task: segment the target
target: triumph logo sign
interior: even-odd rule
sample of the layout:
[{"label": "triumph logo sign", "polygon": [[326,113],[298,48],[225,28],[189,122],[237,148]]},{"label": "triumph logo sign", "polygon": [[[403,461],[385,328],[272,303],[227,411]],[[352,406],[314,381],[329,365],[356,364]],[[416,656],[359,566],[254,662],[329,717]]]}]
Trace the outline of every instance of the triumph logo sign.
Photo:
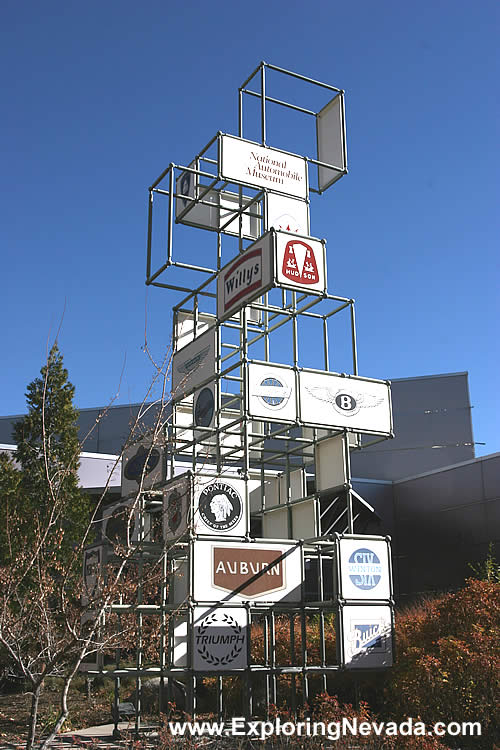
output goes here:
[{"label": "triumph logo sign", "polygon": [[286,584],[284,568],[283,550],[274,548],[268,549],[256,548],[251,545],[243,547],[213,547],[213,585],[218,588],[230,592],[236,592],[240,595],[251,598],[283,589]]},{"label": "triumph logo sign", "polygon": [[248,662],[247,656],[248,640],[248,620],[246,610],[240,607],[230,608],[226,607],[208,608],[195,607],[194,611],[193,644],[193,660],[194,668],[206,671],[226,671],[245,668]]}]

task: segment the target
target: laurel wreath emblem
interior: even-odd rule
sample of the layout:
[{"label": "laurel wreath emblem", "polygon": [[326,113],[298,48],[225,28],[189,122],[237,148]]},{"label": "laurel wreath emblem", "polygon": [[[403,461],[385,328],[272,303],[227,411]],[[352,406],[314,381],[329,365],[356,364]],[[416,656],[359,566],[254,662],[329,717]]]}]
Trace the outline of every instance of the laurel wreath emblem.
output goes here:
[{"label": "laurel wreath emblem", "polygon": [[[221,657],[215,656],[209,652],[205,644],[201,646],[197,646],[197,651],[208,664],[215,666],[226,666],[233,662],[243,649],[244,641],[232,647],[231,652]],[[203,620],[198,632],[200,636],[204,635],[209,627],[216,622],[221,622],[229,627],[235,635],[240,636],[242,631],[241,625],[230,615],[226,613],[221,614],[222,620],[218,620],[218,613],[213,613]]]}]

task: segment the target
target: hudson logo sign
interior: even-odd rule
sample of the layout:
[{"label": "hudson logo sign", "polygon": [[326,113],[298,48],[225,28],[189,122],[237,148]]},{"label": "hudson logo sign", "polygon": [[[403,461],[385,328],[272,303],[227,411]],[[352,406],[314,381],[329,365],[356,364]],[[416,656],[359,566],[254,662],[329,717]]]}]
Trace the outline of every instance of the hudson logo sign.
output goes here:
[{"label": "hudson logo sign", "polygon": [[239,258],[226,270],[222,272],[223,276],[223,287],[222,292],[223,296],[222,313],[225,314],[244,300],[262,287],[262,248],[257,248],[245,253]]},{"label": "hudson logo sign", "polygon": [[270,549],[257,549],[248,544],[244,547],[213,547],[213,585],[218,588],[250,598],[283,589],[286,584],[284,565],[283,550],[274,548]]},{"label": "hudson logo sign", "polygon": [[300,240],[293,240],[286,243],[282,267],[282,273],[287,279],[300,284],[317,284],[319,280],[318,268],[314,251],[310,245]]}]

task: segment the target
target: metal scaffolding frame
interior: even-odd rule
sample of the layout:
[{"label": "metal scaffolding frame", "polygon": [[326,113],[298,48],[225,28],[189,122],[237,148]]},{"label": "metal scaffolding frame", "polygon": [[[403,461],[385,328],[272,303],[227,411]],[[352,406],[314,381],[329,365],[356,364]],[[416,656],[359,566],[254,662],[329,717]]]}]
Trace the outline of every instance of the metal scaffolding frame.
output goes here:
[{"label": "metal scaffolding frame", "polygon": [[[108,609],[120,629],[124,618],[133,616],[138,636],[134,655],[117,650],[111,664],[101,663],[90,671],[115,679],[115,729],[118,725],[121,681],[126,676],[135,678],[135,727],[138,732],[143,724],[143,680],[159,676],[158,708],[162,711],[170,700],[181,701],[191,717],[208,710],[199,685],[210,682],[210,710],[223,720],[231,693],[228,685],[236,676],[244,685],[240,698],[246,716],[269,712],[270,703],[277,703],[280,691],[286,691],[292,710],[309,702],[311,682],[326,691],[329,676],[342,668],[344,657],[337,623],[344,603],[339,596],[339,539],[355,533],[355,524],[375,511],[352,489],[349,452],[385,439],[389,434],[372,430],[369,439],[352,428],[328,428],[307,420],[299,409],[299,387],[295,389],[296,408],[292,419],[255,416],[250,412],[249,374],[252,367],[287,368],[297,383],[303,373],[334,373],[338,355],[333,327],[341,322],[344,339],[349,342],[349,367],[338,375],[361,382],[358,367],[354,300],[330,294],[325,289],[297,289],[274,283],[260,296],[224,320],[216,317],[217,282],[226,261],[243,255],[250,245],[268,230],[268,197],[281,191],[225,179],[221,151],[230,136],[218,132],[188,165],[171,163],[148,189],[148,216],[146,285],[168,289],[178,300],[173,307],[173,351],[177,353],[203,336],[214,335],[214,366],[192,384],[177,383],[172,392],[172,412],[167,431],[167,480],[154,487],[154,495],[165,500],[168,489],[184,475],[188,483],[201,473],[211,481],[221,478],[245,483],[246,518],[244,534],[212,537],[199,529],[191,496],[191,517],[179,534],[158,544],[146,539],[144,517],[151,511],[143,495],[151,496],[151,489],[139,495],[139,527],[134,556],[139,574],[135,601],[115,601]],[[282,545],[286,541],[299,551],[301,575],[300,596],[291,602],[266,600],[224,601],[224,609],[243,609],[247,612],[246,667],[205,671],[195,666],[191,635],[195,627],[195,610],[221,607],[221,600],[196,599],[193,554],[199,540],[248,544]],[[238,139],[245,139],[245,98],[260,99],[260,146],[269,147],[269,105],[286,108],[316,119],[316,144],[320,144],[319,121],[334,101],[340,125],[341,165],[321,161],[319,152],[305,158],[309,191],[302,201],[309,228],[309,192],[320,194],[347,172],[344,91],[262,61],[238,90]],[[318,111],[270,95],[269,75],[300,81],[328,98]],[[318,447],[334,439],[341,441],[343,454],[342,482],[326,489],[318,487],[315,465]],[[187,226],[211,231],[212,251],[204,250],[205,266],[185,259],[186,243],[176,237]],[[300,330],[314,325],[321,368],[309,368],[300,356]],[[214,413],[208,425],[195,424],[195,398],[206,387],[214,394]],[[156,602],[143,603],[144,567],[151,562],[160,575]],[[146,663],[144,636],[147,618],[156,620],[157,658],[154,664]],[[290,649],[285,663],[280,663],[276,630],[288,626]],[[305,540],[297,532],[296,513],[306,509],[314,532]],[[319,634],[319,652],[313,660],[308,643],[308,625],[314,617]],[[280,513],[284,532],[278,540],[265,533]],[[155,261],[155,225],[163,227],[160,262]],[[179,596],[171,578],[181,569],[188,570]],[[252,637],[262,630],[261,653]],[[336,636],[324,637],[334,618]],[[179,638],[185,649],[182,659],[176,656]],[[288,361],[282,354],[286,334],[288,338]],[[158,220],[155,206],[165,200]],[[331,571],[331,580],[325,581],[325,570]],[[277,350],[281,354],[275,360],[270,353]],[[335,661],[329,651],[335,643]]]}]

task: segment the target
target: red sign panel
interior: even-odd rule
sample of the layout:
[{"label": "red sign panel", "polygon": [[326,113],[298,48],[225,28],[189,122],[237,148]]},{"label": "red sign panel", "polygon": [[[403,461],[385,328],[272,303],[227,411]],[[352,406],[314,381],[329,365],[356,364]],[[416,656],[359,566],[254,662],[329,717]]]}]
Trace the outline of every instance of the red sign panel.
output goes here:
[{"label": "red sign panel", "polygon": [[317,264],[313,248],[305,242],[297,239],[287,242],[283,258],[282,271],[283,275],[291,281],[302,284],[316,284],[319,280],[319,276]]}]

